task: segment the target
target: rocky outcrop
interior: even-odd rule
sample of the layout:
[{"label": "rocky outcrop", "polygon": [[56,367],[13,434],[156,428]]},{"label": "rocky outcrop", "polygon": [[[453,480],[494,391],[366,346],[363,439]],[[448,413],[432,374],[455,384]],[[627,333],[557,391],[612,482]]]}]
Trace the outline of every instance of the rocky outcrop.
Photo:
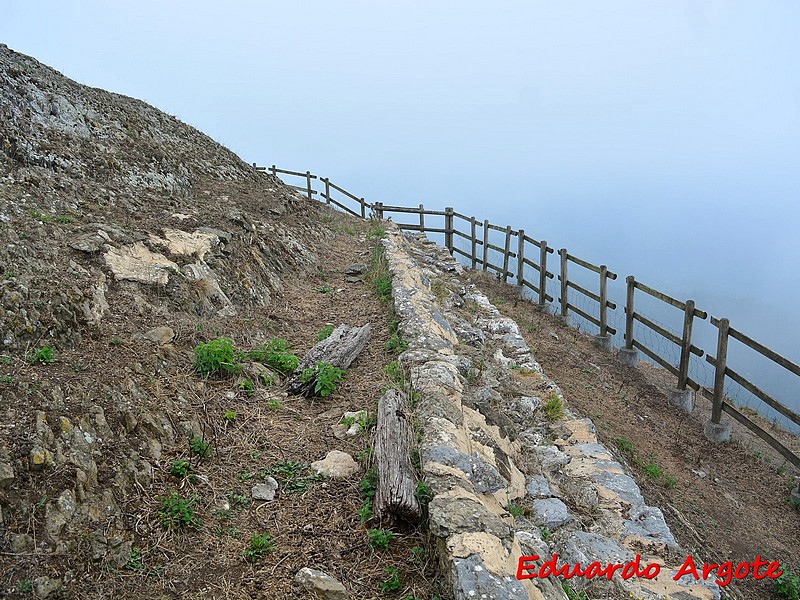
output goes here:
[{"label": "rocky outcrop", "polygon": [[560,388],[541,371],[514,321],[503,316],[480,291],[459,281],[461,267],[442,249],[417,236],[404,236],[395,231],[383,242],[392,277],[394,305],[408,348],[399,359],[408,370],[414,390],[420,395],[415,412],[424,432],[420,450],[423,474],[433,496],[428,507],[430,531],[439,539],[440,554],[457,598],[566,598],[559,578],[516,579],[520,556],[537,556],[540,563],[558,553],[558,564],[623,563],[641,554],[641,564],[660,563],[662,572],[654,579],[613,577],[612,581],[574,578],[568,582],[575,589],[587,588],[607,594],[621,593],[641,598],[720,598],[716,585],[671,580],[680,565],[680,551],[659,509],[646,505],[635,482],[598,440],[591,420],[572,416]]}]

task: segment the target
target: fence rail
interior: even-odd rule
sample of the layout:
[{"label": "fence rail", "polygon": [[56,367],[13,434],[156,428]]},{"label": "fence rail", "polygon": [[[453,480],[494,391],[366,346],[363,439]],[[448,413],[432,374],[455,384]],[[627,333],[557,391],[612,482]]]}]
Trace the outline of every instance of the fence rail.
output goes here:
[{"label": "fence rail", "polygon": [[[800,427],[800,415],[726,365],[728,341],[731,337],[791,373],[800,377],[800,366],[730,326],[728,319],[711,317],[709,322],[718,329],[717,356],[711,356],[691,342],[694,320],[708,320],[708,313],[696,308],[693,300],[681,301],[628,276],[626,280],[625,329],[623,351],[629,364],[634,364],[637,350],[678,378],[676,392],[696,391],[711,401],[712,411],[709,424],[720,426],[723,411],[771,446],[792,464],[800,469],[800,456],[732,405],[724,394],[726,381],[734,382],[761,400],[772,409]],[[324,178],[310,173],[260,166],[252,164],[257,171],[303,178],[305,185],[286,185],[312,199],[317,196],[353,216],[367,218],[367,212],[382,220],[389,213],[419,215],[419,223],[396,223],[401,230],[443,234],[445,246],[451,254],[465,257],[473,269],[492,270],[504,283],[512,279],[520,289],[528,288],[534,293],[542,310],[555,299],[547,292],[547,280],[557,278],[548,268],[548,255],[557,252],[544,240],[538,240],[508,226],[501,226],[454,211],[450,206],[442,210],[427,210],[422,203],[415,207],[371,203]],[[567,319],[571,311],[599,329],[595,338],[601,346],[611,349],[611,336],[618,332],[608,322],[608,309],[616,310],[617,305],[608,299],[608,283],[619,277],[604,265],[596,265],[569,253],[565,247],[558,250],[560,295],[558,299],[561,317]],[[636,289],[683,312],[683,327],[680,337],[635,309]],[[635,321],[679,348],[679,363],[673,364],[633,335]],[[714,368],[714,388],[705,387],[689,376],[690,354],[703,358]],[[569,263],[599,276],[597,293],[570,279]],[[569,301],[569,289],[597,304],[597,312],[589,312]],[[358,211],[331,196],[331,190],[358,204]],[[469,242],[469,252],[454,246],[454,236]],[[453,224],[456,218],[469,224],[469,231],[461,231]],[[489,256],[490,251],[499,254],[502,264],[495,264]],[[526,278],[526,266],[537,274],[533,281]],[[313,189],[313,181],[324,183],[324,192]],[[502,240],[490,241],[491,232],[502,235]],[[432,226],[426,217],[433,217],[441,226]]]}]

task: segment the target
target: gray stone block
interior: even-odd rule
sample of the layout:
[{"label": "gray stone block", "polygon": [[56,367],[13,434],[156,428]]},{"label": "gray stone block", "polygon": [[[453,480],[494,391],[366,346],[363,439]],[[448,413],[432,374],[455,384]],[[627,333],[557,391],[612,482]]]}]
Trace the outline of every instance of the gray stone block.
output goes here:
[{"label": "gray stone block", "polygon": [[545,498],[532,501],[532,519],[539,525],[548,529],[554,529],[564,525],[572,520],[567,507],[562,501],[556,498]]}]

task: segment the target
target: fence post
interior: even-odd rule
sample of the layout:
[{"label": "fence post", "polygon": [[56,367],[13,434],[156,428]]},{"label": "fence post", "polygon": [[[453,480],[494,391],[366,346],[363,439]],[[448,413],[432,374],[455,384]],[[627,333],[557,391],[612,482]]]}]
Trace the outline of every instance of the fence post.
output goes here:
[{"label": "fence post", "polygon": [[540,268],[539,273],[539,299],[538,310],[546,310],[546,304],[547,258],[547,242],[543,240],[540,243],[540,260],[539,264]]},{"label": "fence post", "polygon": [[475,270],[477,261],[477,241],[476,232],[477,226],[476,219],[473,215],[470,220],[471,228],[471,266],[472,270]]},{"label": "fence post", "polygon": [[[381,221],[384,219],[383,212],[383,202],[375,202],[372,206],[373,212],[376,218]],[[362,208],[364,205],[362,203]],[[362,200],[363,203],[363,197]]]},{"label": "fence post", "polygon": [[[360,198],[360,207],[361,217],[362,219],[366,219],[366,203],[364,197]],[[381,212],[381,221],[382,219],[382,210]]]},{"label": "fence post", "polygon": [[488,219],[484,219],[483,242],[483,271],[487,271],[488,265],[488,251],[489,223]]},{"label": "fence post", "polygon": [[452,256],[453,253],[453,207],[445,207],[445,245]]},{"label": "fence post", "polygon": [[420,229],[423,233],[425,231],[424,210],[424,205],[420,203],[419,208],[419,221]]},{"label": "fence post", "polygon": [[503,264],[503,282],[507,284],[508,274],[508,268],[510,256],[510,248],[511,230],[511,226],[507,225],[505,233],[504,253]]},{"label": "fence post", "polygon": [[690,356],[691,340],[691,335],[695,308],[695,304],[693,300],[687,300],[685,304],[685,310],[683,330],[681,344],[680,361],[678,367],[678,380],[676,388],[668,390],[668,403],[672,406],[680,409],[686,412],[690,412],[693,408],[693,401],[691,389],[687,389],[688,373]]},{"label": "fence post", "polygon": [[325,185],[325,190],[326,204],[330,204],[331,199],[330,198],[330,183],[329,178],[323,178],[322,180],[324,181]]},{"label": "fence post", "polygon": [[312,192],[311,175],[310,171],[306,171],[307,185],[307,195],[309,200],[313,199],[312,198]]},{"label": "fence post", "polygon": [[568,253],[566,248],[559,249],[560,263],[560,292],[561,296],[560,301],[560,316],[564,324],[566,324],[568,315]]},{"label": "fence post", "polygon": [[517,284],[520,288],[520,293],[524,292],[524,260],[525,234],[523,229],[519,229],[518,234],[517,261]]},{"label": "fence post", "polygon": [[635,279],[633,276],[626,276],[627,289],[625,314],[626,312],[625,344],[624,348],[620,350],[619,357],[622,363],[629,366],[635,366],[638,361],[638,351],[633,345],[634,339],[633,335]]},{"label": "fence post", "polygon": [[274,164],[270,167],[271,173],[272,171],[273,177],[277,177],[277,168],[275,164]]},{"label": "fence post", "polygon": [[594,341],[597,346],[605,350],[612,350],[612,338],[607,332],[607,284],[608,270],[606,265],[600,265],[600,272],[600,331],[599,335],[595,336]]},{"label": "fence post", "polygon": [[717,322],[718,335],[717,353],[715,359],[715,370],[714,387],[711,418],[705,423],[704,434],[707,439],[714,442],[724,442],[731,438],[731,422],[722,420],[722,406],[724,399],[724,387],[726,367],[729,329],[729,319],[723,318]]}]

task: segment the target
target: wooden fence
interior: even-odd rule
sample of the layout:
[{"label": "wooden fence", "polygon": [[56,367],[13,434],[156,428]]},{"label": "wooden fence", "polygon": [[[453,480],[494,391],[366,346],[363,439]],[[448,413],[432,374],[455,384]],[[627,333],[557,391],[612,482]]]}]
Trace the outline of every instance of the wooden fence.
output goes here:
[{"label": "wooden fence", "polygon": [[[692,343],[692,330],[695,319],[706,320],[709,314],[696,308],[693,300],[680,301],[628,276],[625,312],[624,348],[629,351],[636,349],[677,377],[677,390],[690,388],[712,401],[711,423],[719,424],[724,411],[770,445],[795,466],[800,468],[800,457],[752,420],[734,407],[724,393],[726,378],[740,385],[800,428],[800,416],[726,365],[728,338],[733,338],[795,375],[800,376],[800,366],[764,346],[730,326],[727,319],[711,317],[711,324],[718,328],[717,357],[710,356]],[[311,199],[318,195],[328,204],[359,218],[375,217],[382,220],[389,214],[417,215],[416,222],[397,222],[400,230],[443,234],[445,246],[451,254],[462,256],[472,268],[494,272],[504,283],[511,279],[520,289],[529,288],[542,309],[555,300],[547,291],[547,280],[557,277],[548,268],[548,255],[556,253],[545,240],[537,240],[527,235],[524,230],[500,226],[459,213],[450,207],[440,210],[426,209],[423,204],[413,207],[369,203],[325,178],[310,173],[278,169],[274,164],[270,168],[253,165],[256,170],[270,172],[277,178],[279,174],[305,178],[305,186],[288,185]],[[570,254],[564,247],[558,250],[560,295],[558,301],[560,316],[566,319],[571,311],[598,327],[598,341],[610,342],[610,336],[618,332],[608,322],[608,309],[616,310],[616,304],[608,299],[608,280],[615,281],[618,277],[604,265],[596,265]],[[636,289],[683,312],[683,335],[678,336],[634,309]],[[634,320],[680,348],[680,359],[675,366],[634,336]],[[715,368],[714,388],[707,388],[689,376],[690,354],[703,358]],[[596,274],[598,286],[596,293],[569,279],[569,263]],[[598,309],[591,313],[571,303],[568,296],[569,288],[594,302]],[[468,242],[469,251],[462,250],[453,243],[456,236]],[[502,235],[502,246],[490,242],[491,230]],[[526,266],[537,272],[533,281],[526,279]],[[491,262],[490,250],[500,255],[499,264]],[[313,181],[323,182],[324,191],[313,190]],[[432,226],[427,217],[434,217],[442,226]],[[466,224],[465,231],[460,230],[456,225],[457,220]]]}]

